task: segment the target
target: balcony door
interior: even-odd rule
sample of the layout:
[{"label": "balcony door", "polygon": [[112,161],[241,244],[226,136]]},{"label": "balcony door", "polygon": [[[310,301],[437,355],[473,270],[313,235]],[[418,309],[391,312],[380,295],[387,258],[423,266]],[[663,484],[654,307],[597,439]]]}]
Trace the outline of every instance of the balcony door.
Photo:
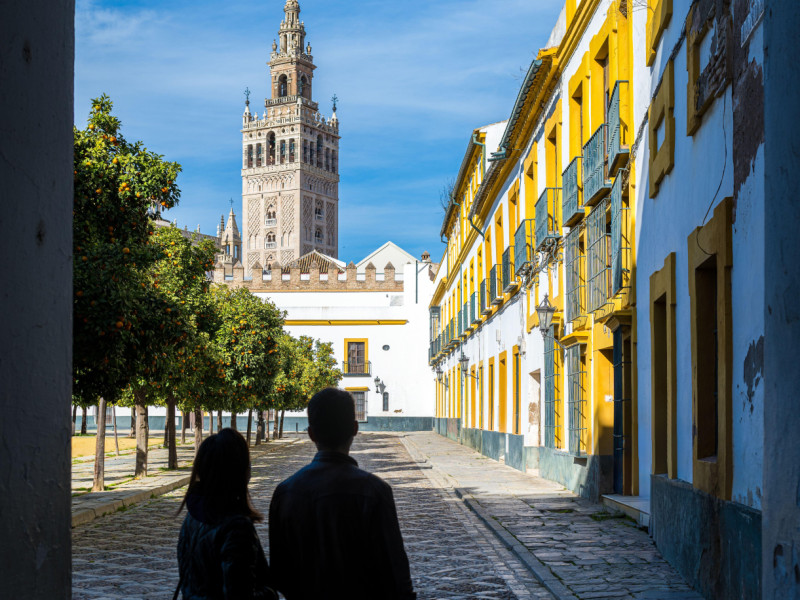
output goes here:
[{"label": "balcony door", "polygon": [[354,374],[366,374],[366,343],[362,341],[360,342],[349,342],[347,352],[348,368],[348,372]]}]

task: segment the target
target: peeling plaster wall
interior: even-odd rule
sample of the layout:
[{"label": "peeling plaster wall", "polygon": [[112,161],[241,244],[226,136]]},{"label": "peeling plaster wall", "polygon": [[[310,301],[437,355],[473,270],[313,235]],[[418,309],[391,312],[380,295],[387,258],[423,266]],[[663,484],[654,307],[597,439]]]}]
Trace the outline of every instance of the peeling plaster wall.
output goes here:
[{"label": "peeling plaster wall", "polygon": [[797,32],[800,28],[800,4],[795,0],[767,0],[764,22],[765,175],[765,222],[770,226],[765,240],[764,273],[769,286],[765,288],[764,399],[763,544],[762,553],[763,579],[763,599],[791,600],[800,598],[800,444],[797,439],[800,428],[800,371],[797,367],[797,341],[800,337],[800,243],[797,238],[800,227],[797,194],[797,174],[800,170],[800,119],[797,96],[800,91],[800,64],[797,60]]},{"label": "peeling plaster wall", "polygon": [[71,253],[73,78],[74,40],[74,2],[27,1],[0,4],[0,218],[0,252],[10,258],[0,294],[0,411],[0,557],[3,598],[70,598],[70,441],[72,273]]}]

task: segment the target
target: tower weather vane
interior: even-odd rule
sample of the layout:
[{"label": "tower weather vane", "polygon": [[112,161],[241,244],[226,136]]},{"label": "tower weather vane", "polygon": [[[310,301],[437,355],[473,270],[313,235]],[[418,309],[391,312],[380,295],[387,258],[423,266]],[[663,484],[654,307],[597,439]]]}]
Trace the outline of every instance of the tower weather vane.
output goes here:
[{"label": "tower weather vane", "polygon": [[244,93],[246,97],[246,101],[249,105],[249,97],[251,93],[252,92],[248,89],[250,88],[248,86],[244,92]]},{"label": "tower weather vane", "polygon": [[232,198],[230,198],[229,202],[230,204],[232,210],[233,208],[233,206],[234,202]]},{"label": "tower weather vane", "polygon": [[331,99],[331,100],[333,104],[333,112],[336,112],[337,109],[338,97],[336,94],[334,94]]}]

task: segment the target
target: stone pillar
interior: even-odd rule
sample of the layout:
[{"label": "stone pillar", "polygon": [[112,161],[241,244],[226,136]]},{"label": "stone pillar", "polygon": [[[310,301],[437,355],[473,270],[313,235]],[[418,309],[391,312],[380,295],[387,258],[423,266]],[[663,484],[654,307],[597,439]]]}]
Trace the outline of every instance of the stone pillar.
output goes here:
[{"label": "stone pillar", "polygon": [[374,288],[376,285],[376,267],[370,262],[365,269],[365,282],[367,288]]},{"label": "stone pillar", "polygon": [[[71,510],[70,471],[72,335],[72,240],[74,1],[31,0],[27,2],[4,2],[0,10],[0,193],[2,199],[0,249],[7,259],[0,299],[0,415],[0,563],[3,573],[0,596],[11,598],[71,598]],[[79,113],[86,114],[90,108],[87,97]]]},{"label": "stone pillar", "polygon": [[237,260],[233,267],[233,282],[235,283],[242,284],[244,281],[244,267],[241,262]]},{"label": "stone pillar", "polygon": [[765,161],[765,265],[764,420],[762,533],[762,598],[771,600],[800,599],[800,445],[796,439],[800,427],[800,370],[797,366],[797,342],[800,337],[800,246],[797,235],[800,228],[797,195],[797,178],[800,171],[800,120],[798,116],[797,94],[800,90],[800,65],[796,58],[796,32],[800,26],[800,4],[795,0],[767,0],[763,26],[764,51]]}]

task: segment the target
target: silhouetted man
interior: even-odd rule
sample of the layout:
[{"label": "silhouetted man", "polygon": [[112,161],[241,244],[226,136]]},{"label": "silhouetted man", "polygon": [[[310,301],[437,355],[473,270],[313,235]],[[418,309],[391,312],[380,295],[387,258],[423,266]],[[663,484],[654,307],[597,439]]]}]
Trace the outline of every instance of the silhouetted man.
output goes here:
[{"label": "silhouetted man", "polygon": [[349,456],[351,444],[358,431],[353,397],[346,391],[329,388],[316,394],[308,404],[309,436],[319,450],[311,463],[280,484],[273,495],[269,515],[270,560],[277,587],[290,600],[325,600],[338,598],[380,600],[416,598],[411,581],[408,561],[398,523],[395,504],[390,486],[378,477],[359,469],[356,461]]}]

